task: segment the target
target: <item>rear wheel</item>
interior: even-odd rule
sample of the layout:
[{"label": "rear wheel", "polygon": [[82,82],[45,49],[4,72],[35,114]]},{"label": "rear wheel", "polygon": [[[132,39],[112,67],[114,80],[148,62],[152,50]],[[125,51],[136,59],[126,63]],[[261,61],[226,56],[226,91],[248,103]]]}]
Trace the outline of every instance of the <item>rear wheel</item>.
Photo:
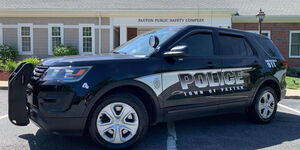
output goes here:
[{"label": "rear wheel", "polygon": [[111,149],[122,149],[130,147],[141,139],[145,134],[148,128],[148,117],[146,109],[142,102],[135,96],[130,94],[120,94],[116,95],[113,95],[106,98],[99,104],[94,111],[91,120],[90,118],[89,132],[93,140],[100,144],[103,147]]},{"label": "rear wheel", "polygon": [[252,105],[251,106],[248,111],[248,113],[250,117],[254,122],[259,123],[268,123],[272,121],[274,119],[277,109],[278,98],[274,90],[270,87],[263,87],[258,93],[255,98]]}]

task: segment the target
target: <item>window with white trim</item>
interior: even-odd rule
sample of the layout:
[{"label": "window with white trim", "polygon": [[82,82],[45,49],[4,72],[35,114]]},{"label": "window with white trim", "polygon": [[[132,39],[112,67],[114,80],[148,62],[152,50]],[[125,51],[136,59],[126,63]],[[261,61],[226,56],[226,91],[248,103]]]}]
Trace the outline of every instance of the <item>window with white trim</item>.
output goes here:
[{"label": "window with white trim", "polygon": [[299,57],[300,59],[300,31],[290,31],[290,40],[289,44],[290,42],[289,48],[290,46],[289,56],[292,57]]},{"label": "window with white trim", "polygon": [[53,54],[53,49],[60,45],[64,44],[63,40],[64,38],[63,25],[61,24],[49,24],[48,31],[48,44],[49,42],[48,49],[48,54],[51,55]]},{"label": "window with white trim", "polygon": [[[267,30],[263,30],[262,32],[262,36],[263,35],[269,38],[270,40],[271,38],[271,31]],[[259,34],[259,31],[255,30],[246,30],[249,32],[255,33]]]},{"label": "window with white trim", "polygon": [[79,40],[79,44],[80,53],[83,54],[94,54],[95,52],[95,34],[94,25],[80,25]]},{"label": "window with white trim", "polygon": [[33,25],[31,24],[19,24],[18,31],[18,50],[20,54],[28,55],[32,55],[33,53]]}]

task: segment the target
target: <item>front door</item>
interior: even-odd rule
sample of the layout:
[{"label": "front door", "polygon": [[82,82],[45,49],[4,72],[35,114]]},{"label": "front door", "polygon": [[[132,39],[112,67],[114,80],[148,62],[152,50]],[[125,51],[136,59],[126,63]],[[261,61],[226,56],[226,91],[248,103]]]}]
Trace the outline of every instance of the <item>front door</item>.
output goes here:
[{"label": "front door", "polygon": [[219,100],[214,98],[215,92],[214,87],[218,86],[218,82],[216,78],[216,74],[221,71],[221,60],[215,56],[214,35],[212,30],[198,30],[189,33],[184,36],[171,46],[171,48],[177,46],[187,46],[187,51],[185,52],[189,55],[181,58],[175,57],[169,58],[165,58],[163,66],[162,80],[163,90],[161,97],[164,102],[164,107],[172,108],[174,105],[176,108],[185,107],[196,107],[210,105],[215,105]]}]

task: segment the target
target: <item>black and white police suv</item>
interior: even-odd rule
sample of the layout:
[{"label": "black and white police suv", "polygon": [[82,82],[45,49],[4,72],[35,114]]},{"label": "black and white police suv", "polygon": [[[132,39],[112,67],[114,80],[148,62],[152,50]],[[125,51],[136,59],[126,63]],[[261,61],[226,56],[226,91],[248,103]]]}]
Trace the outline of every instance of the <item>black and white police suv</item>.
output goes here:
[{"label": "black and white police suv", "polygon": [[52,58],[45,60],[39,65],[34,68],[32,64],[26,63],[21,64],[12,74],[9,79],[9,119],[13,124],[22,126],[29,125],[29,118],[40,127],[56,134],[81,135],[86,131],[98,143],[102,146],[111,149],[122,149],[130,147],[144,136],[149,126],[163,121],[183,119],[194,117],[236,112],[246,112],[252,120],[258,123],[268,123],[274,118],[277,108],[277,104],[285,95],[285,79],[287,63],[271,40],[261,35],[236,30],[199,26],[174,26],[160,29],[141,35],[117,48],[110,54],[105,55]]}]

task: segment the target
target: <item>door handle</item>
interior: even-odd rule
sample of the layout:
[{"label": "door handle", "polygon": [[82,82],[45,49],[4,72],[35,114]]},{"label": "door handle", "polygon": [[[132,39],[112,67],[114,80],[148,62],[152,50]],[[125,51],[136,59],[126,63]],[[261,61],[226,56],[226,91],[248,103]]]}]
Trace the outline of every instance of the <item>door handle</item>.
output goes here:
[{"label": "door handle", "polygon": [[253,63],[253,65],[259,65],[259,63],[256,59]]}]

